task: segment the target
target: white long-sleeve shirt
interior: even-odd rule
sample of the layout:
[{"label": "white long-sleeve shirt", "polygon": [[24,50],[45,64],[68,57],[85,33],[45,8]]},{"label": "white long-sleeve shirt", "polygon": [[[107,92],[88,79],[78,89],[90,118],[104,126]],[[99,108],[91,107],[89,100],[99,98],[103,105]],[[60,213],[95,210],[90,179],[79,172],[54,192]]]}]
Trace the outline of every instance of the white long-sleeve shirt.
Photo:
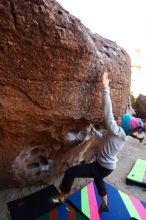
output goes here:
[{"label": "white long-sleeve shirt", "polygon": [[114,170],[116,167],[117,160],[117,155],[122,148],[126,140],[126,135],[122,127],[119,127],[116,122],[113,116],[112,107],[109,88],[107,85],[103,90],[103,94],[104,112],[105,120],[108,132],[104,133],[106,134],[101,134],[97,133],[96,135],[101,138],[101,143],[98,150],[97,156],[97,160],[100,164],[102,166],[108,169]]}]

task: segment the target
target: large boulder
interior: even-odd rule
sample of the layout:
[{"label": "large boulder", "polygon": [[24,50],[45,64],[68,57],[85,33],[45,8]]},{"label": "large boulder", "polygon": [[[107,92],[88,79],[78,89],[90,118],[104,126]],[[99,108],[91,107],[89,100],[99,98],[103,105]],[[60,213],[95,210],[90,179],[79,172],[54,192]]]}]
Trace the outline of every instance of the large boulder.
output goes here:
[{"label": "large boulder", "polygon": [[139,94],[138,98],[136,100],[135,109],[136,107],[136,112],[139,118],[140,116],[142,119],[146,119],[146,96],[141,94]]},{"label": "large boulder", "polygon": [[82,143],[87,132],[90,122],[103,122],[102,95],[102,75],[105,70],[109,72],[112,102],[114,114],[119,115],[125,112],[130,91],[131,69],[130,59],[125,50],[120,47],[115,43],[96,34],[92,34],[85,26],[81,24],[80,20],[71,15],[65,10],[54,0],[10,0],[8,1],[4,0],[0,2],[0,12],[1,16],[0,23],[0,185],[12,184],[14,180],[18,180],[22,183],[34,182],[36,183],[52,181],[68,167],[79,162],[84,159],[88,159],[94,151],[92,140],[87,143]]}]

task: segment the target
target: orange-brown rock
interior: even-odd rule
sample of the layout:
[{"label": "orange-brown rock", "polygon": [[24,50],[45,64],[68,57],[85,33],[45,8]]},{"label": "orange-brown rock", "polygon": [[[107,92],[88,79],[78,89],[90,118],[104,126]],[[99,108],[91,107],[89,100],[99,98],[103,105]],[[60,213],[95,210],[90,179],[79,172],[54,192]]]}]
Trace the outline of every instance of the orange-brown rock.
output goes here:
[{"label": "orange-brown rock", "polygon": [[105,70],[109,72],[110,83],[114,114],[119,115],[125,112],[128,100],[131,76],[130,59],[125,50],[120,47],[115,43],[96,34],[92,34],[78,19],[71,15],[65,10],[54,0],[21,0],[4,0],[0,2],[0,182],[1,186],[12,184],[13,180],[18,179],[21,183],[50,181],[63,172],[67,167],[77,163],[84,159],[88,159],[92,155],[93,149],[92,140],[86,144],[81,144],[85,137],[90,123],[94,121],[103,122],[102,99],[102,75]]}]

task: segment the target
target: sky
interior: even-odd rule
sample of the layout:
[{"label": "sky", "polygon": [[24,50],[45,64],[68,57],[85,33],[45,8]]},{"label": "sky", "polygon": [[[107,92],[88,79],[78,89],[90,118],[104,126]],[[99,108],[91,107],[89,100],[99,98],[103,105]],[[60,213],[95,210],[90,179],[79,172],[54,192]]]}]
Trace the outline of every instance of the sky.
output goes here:
[{"label": "sky", "polygon": [[114,41],[120,45],[127,48],[132,46],[136,47],[140,47],[142,43],[146,38],[146,0],[57,0],[61,5],[72,14],[81,20],[82,23],[89,28],[93,33],[97,33],[104,37]]},{"label": "sky", "polygon": [[[57,0],[63,7],[73,15],[81,20],[82,23],[94,33],[96,33],[102,36],[115,42],[120,46],[124,48],[129,54],[131,56],[132,64],[141,65],[142,67],[140,74],[146,74],[146,0]],[[146,86],[137,87],[135,84],[138,80],[134,72],[132,90],[136,89],[136,97],[140,93],[146,94]],[[141,51],[137,55],[137,49]],[[146,76],[141,76],[144,77],[146,81]]]}]

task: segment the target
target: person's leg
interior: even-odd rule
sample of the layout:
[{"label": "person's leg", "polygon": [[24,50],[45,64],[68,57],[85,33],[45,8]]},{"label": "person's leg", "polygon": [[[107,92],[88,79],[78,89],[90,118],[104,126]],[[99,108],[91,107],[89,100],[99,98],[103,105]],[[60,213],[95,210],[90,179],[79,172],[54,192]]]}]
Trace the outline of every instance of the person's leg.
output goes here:
[{"label": "person's leg", "polygon": [[106,208],[108,204],[107,203],[107,194],[103,196],[100,196],[101,200],[101,206],[104,208]]},{"label": "person's leg", "polygon": [[94,178],[96,186],[97,186],[98,192],[101,199],[101,210],[99,211],[108,211],[107,198],[107,191],[104,183],[103,178],[109,175],[112,171],[102,167],[96,160],[95,162],[86,164],[82,164],[69,168],[65,173],[64,177],[60,186],[60,199],[63,200],[66,194],[68,194],[72,186],[73,182],[76,177],[81,177],[86,178],[86,177],[90,178]]},{"label": "person's leg", "polygon": [[95,163],[82,163],[84,164],[77,165],[70,168],[66,171],[63,179],[61,184],[59,188],[60,192],[58,196],[58,198],[60,201],[64,201],[64,199],[66,196],[70,191],[75,178],[81,177],[84,178],[93,178],[94,176],[95,170],[96,168]]},{"label": "person's leg", "polygon": [[97,187],[98,191],[101,201],[101,205],[99,211],[99,212],[108,211],[109,211],[108,206],[107,195],[107,191],[105,187],[105,184],[103,179],[97,178],[95,182]]},{"label": "person's leg", "polygon": [[107,169],[103,167],[97,162],[95,162],[97,167],[98,172],[97,170],[96,175],[94,178],[95,182],[95,183],[97,187],[99,195],[101,199],[101,206],[99,212],[106,211],[108,211],[108,205],[107,196],[107,192],[104,181],[104,179],[103,181],[104,177],[108,176],[112,171],[112,170]]},{"label": "person's leg", "polygon": [[77,165],[70,168],[66,171],[64,177],[60,186],[61,187],[59,187],[62,192],[65,193],[65,194],[70,192],[71,188],[75,178],[81,178],[79,177],[86,178],[90,178],[94,177],[94,175],[93,171],[95,167],[94,163],[82,163],[84,164]]}]

